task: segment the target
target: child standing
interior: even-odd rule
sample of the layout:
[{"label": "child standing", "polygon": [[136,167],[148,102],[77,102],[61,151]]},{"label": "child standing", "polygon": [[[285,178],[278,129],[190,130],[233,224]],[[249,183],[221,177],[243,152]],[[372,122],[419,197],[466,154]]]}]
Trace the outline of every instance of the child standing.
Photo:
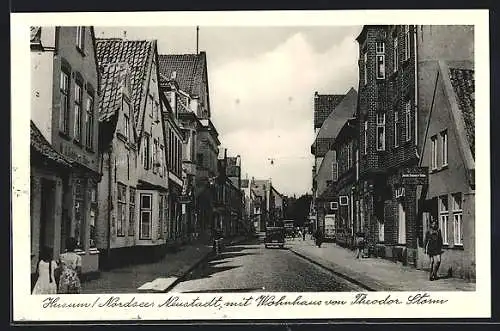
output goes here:
[{"label": "child standing", "polygon": [[52,248],[44,247],[40,253],[40,259],[37,266],[37,275],[38,277],[35,285],[33,289],[32,294],[38,295],[39,294],[57,294],[57,285],[55,275],[55,271],[58,267],[57,263],[53,259],[52,252]]},{"label": "child standing", "polygon": [[75,238],[67,238],[66,243],[66,252],[60,255],[61,270],[61,274],[59,282],[59,288],[58,293],[63,294],[76,294],[80,293],[81,289],[80,275],[81,275],[82,260],[81,256],[76,253],[77,244]]}]

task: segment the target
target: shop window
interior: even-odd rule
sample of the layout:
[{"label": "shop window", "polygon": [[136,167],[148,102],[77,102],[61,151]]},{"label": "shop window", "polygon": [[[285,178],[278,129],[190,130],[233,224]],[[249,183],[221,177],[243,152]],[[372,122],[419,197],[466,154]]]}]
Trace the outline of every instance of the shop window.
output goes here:
[{"label": "shop window", "polygon": [[462,201],[462,193],[457,193],[452,195],[453,203],[453,214],[454,236],[454,245],[463,245],[463,223],[462,216],[463,218]]},{"label": "shop window", "polygon": [[98,207],[97,203],[97,189],[96,185],[93,185],[90,191],[90,217],[89,221],[90,225],[90,236],[89,240],[90,248],[95,248],[96,246],[97,235],[96,228],[96,220]]},{"label": "shop window", "polygon": [[439,228],[441,229],[443,241],[443,244],[448,244],[448,221],[449,217],[448,200],[448,195],[444,195],[439,197]]},{"label": "shop window", "polygon": [[74,237],[77,241],[78,247],[82,247],[84,235],[85,234],[84,227],[84,188],[80,180],[76,180],[74,183],[74,217],[75,221],[74,228]]},{"label": "shop window", "polygon": [[140,239],[150,239],[151,235],[151,230],[150,232],[151,227],[152,213],[152,195],[143,193],[140,196]]},{"label": "shop window", "polygon": [[444,167],[448,165],[448,143],[447,132],[446,130],[441,132],[441,156],[442,166]]},{"label": "shop window", "polygon": [[431,137],[431,149],[430,153],[431,161],[431,169],[433,170],[437,169],[437,157],[438,153],[437,144],[437,137],[436,135]]},{"label": "shop window", "polygon": [[377,113],[376,117],[377,119],[377,142],[376,140],[377,147],[377,151],[381,151],[385,150],[385,114],[383,113]]},{"label": "shop window", "polygon": [[385,77],[385,46],[384,42],[377,42],[376,45],[376,69],[377,67],[376,75],[377,79],[384,79]]},{"label": "shop window", "polygon": [[125,235],[125,226],[127,219],[127,212],[126,207],[127,209],[126,187],[123,183],[118,183],[117,187],[118,191],[118,196],[117,198],[118,202],[117,229],[117,236],[121,237]]},{"label": "shop window", "polygon": [[83,89],[82,87],[82,83],[76,80],[75,85],[74,108],[74,139],[79,142],[81,142],[82,136],[82,93]]},{"label": "shop window", "polygon": [[70,89],[70,84],[69,73],[65,71],[61,71],[60,84],[60,114],[59,127],[60,131],[67,135],[69,134],[69,108],[70,92],[69,87]]},{"label": "shop window", "polygon": [[136,192],[135,188],[131,187],[129,187],[129,216],[128,235],[130,236],[134,236],[135,234],[135,225],[136,213],[135,204],[136,196]]},{"label": "shop window", "polygon": [[398,202],[398,243],[401,244],[406,244],[406,211],[404,207],[402,201]]}]

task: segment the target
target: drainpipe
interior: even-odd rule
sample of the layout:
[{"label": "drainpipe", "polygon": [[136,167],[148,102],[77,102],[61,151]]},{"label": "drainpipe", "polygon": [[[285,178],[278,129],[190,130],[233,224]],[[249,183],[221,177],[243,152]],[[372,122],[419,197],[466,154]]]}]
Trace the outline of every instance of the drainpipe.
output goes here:
[{"label": "drainpipe", "polygon": [[112,192],[111,194],[112,186],[112,178],[111,178],[113,173],[112,168],[111,155],[112,157],[112,149],[111,146],[108,150],[108,211],[107,234],[107,251],[108,267],[109,265],[110,258],[111,236],[111,227],[112,207]]}]

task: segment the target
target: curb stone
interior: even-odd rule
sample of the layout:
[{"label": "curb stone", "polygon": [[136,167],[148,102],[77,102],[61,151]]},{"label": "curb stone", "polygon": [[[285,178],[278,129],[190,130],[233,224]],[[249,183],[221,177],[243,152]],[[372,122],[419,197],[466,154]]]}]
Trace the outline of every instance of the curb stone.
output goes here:
[{"label": "curb stone", "polygon": [[[176,280],[171,283],[167,288],[162,291],[162,293],[165,293],[170,291],[188,276],[190,272],[191,272],[196,269],[199,265],[208,260],[213,253],[211,250],[204,255],[197,261],[192,265],[184,271],[179,272],[179,275]],[[229,246],[234,245],[243,242],[249,238],[245,237],[237,240],[233,240],[231,241],[227,244],[225,244]]]},{"label": "curb stone", "polygon": [[373,284],[367,285],[366,282],[362,282],[343,273],[337,271],[311,258],[304,254],[298,252],[291,248],[288,248],[289,251],[302,258],[333,273],[334,274],[352,283],[369,291],[383,291],[389,289],[384,289],[381,285],[374,282]]}]

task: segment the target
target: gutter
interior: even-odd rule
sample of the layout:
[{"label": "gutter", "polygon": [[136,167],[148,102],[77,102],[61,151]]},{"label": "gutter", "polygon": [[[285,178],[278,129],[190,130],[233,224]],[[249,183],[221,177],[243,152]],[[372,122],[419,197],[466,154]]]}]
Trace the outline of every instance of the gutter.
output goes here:
[{"label": "gutter", "polygon": [[420,158],[418,151],[418,96],[418,61],[417,38],[417,29],[418,25],[414,25],[414,29],[413,33],[414,37],[414,51],[415,57],[414,55],[415,60],[414,71],[414,103],[415,131],[415,147],[416,147],[415,151],[417,158]]}]

